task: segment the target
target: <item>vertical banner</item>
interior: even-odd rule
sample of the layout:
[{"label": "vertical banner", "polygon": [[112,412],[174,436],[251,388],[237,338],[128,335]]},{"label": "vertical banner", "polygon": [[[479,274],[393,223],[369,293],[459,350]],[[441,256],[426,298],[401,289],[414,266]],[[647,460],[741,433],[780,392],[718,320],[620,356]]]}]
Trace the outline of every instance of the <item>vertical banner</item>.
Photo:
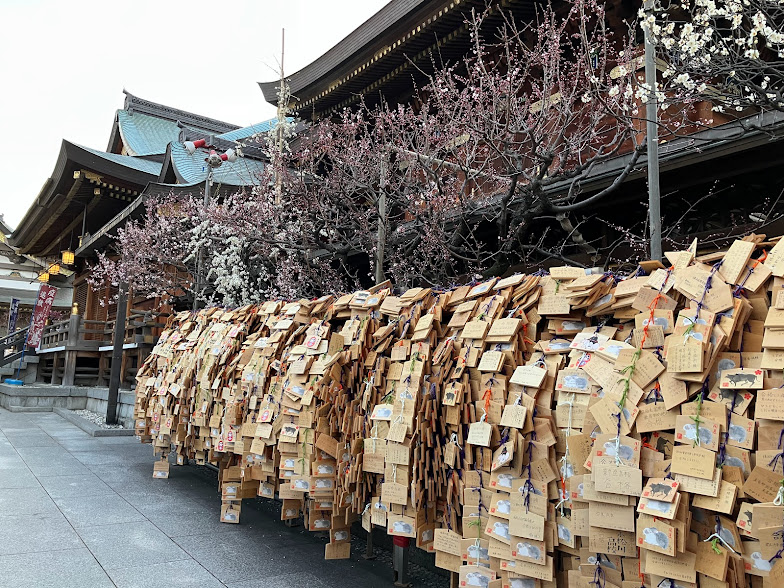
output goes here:
[{"label": "vertical banner", "polygon": [[10,304],[8,325],[7,332],[9,334],[13,333],[16,329],[17,317],[18,319],[19,299],[13,298]]},{"label": "vertical banner", "polygon": [[29,332],[27,338],[27,343],[30,347],[37,348],[40,343],[43,330],[57,292],[57,288],[46,284],[42,284],[39,289],[38,295],[31,319]]}]

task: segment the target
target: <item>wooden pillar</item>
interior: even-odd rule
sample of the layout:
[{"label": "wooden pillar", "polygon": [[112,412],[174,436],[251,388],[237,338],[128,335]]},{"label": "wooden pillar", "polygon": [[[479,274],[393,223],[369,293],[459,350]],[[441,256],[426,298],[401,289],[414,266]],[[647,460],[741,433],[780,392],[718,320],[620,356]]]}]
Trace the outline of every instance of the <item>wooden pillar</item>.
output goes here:
[{"label": "wooden pillar", "polygon": [[60,384],[60,379],[58,374],[59,352],[52,352],[52,372],[50,378],[50,384],[55,385]]},{"label": "wooden pillar", "polygon": [[80,338],[79,330],[81,325],[81,316],[77,314],[71,314],[69,319],[68,332],[68,337],[66,341],[66,347],[63,371],[62,385],[67,386],[74,386],[77,355]]},{"label": "wooden pillar", "polygon": [[100,352],[99,358],[98,375],[98,379],[97,384],[100,388],[100,386],[108,385],[108,381],[109,377],[107,373],[109,370],[109,355],[105,352]]},{"label": "wooden pillar", "polygon": [[77,355],[77,350],[66,350],[64,357],[62,385],[65,386],[74,386]]},{"label": "wooden pillar", "polygon": [[119,288],[115,326],[113,337],[113,346],[108,398],[106,417],[105,419],[108,424],[115,424],[117,421],[117,404],[121,379],[123,348],[125,333],[127,309],[127,299],[128,283],[121,283]]}]

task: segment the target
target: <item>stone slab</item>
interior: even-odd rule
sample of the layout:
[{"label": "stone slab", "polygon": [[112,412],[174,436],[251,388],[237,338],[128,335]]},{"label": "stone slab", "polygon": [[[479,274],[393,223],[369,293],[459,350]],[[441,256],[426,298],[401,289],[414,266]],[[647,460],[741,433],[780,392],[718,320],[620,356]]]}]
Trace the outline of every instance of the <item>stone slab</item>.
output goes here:
[{"label": "stone slab", "polygon": [[111,588],[115,586],[86,547],[77,549],[68,549],[46,552],[38,552],[0,556],[0,577],[4,588]]},{"label": "stone slab", "polygon": [[116,568],[106,569],[117,588],[158,588],[163,585],[169,588],[223,588],[223,584],[219,581],[197,562],[192,559],[134,567]]},{"label": "stone slab", "polygon": [[105,525],[78,529],[79,535],[101,565],[106,568],[136,567],[177,560],[190,559],[189,555],[167,536],[148,521]]}]

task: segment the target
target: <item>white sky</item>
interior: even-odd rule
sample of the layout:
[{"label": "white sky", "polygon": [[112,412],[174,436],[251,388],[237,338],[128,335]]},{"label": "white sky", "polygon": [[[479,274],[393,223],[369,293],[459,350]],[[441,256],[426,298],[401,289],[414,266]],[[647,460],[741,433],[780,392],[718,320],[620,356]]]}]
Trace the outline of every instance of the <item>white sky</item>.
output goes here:
[{"label": "white sky", "polygon": [[123,88],[142,98],[242,126],[275,117],[275,109],[264,101],[257,82],[275,79],[281,44],[281,28],[285,28],[285,71],[289,75],[313,61],[382,7],[389,0],[231,0],[224,2],[197,0],[135,0],[131,3],[112,0],[0,0],[4,57],[0,62],[0,135],[6,151],[0,159],[0,212],[12,228],[17,225],[54,168],[62,139],[105,151],[115,111],[123,106]]}]

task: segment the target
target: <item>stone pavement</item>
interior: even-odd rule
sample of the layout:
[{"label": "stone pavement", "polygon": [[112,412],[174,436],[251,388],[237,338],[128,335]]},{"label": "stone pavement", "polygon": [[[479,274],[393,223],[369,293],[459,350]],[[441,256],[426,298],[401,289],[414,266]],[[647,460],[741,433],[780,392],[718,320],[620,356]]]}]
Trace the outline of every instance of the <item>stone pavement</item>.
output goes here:
[{"label": "stone pavement", "polygon": [[[279,519],[279,505],[270,501],[244,501],[240,525],[220,524],[216,474],[202,467],[172,467],[169,480],[152,479],[152,447],[140,444],[134,437],[93,438],[54,413],[12,413],[0,408],[0,588],[102,588],[191,587],[274,588],[392,587],[391,555],[381,551],[377,560],[369,562],[361,558],[365,541],[356,539],[350,560],[324,561],[323,556],[325,539],[298,528],[287,528]],[[420,566],[412,565],[410,570],[414,586],[448,587],[448,579]]]}]

